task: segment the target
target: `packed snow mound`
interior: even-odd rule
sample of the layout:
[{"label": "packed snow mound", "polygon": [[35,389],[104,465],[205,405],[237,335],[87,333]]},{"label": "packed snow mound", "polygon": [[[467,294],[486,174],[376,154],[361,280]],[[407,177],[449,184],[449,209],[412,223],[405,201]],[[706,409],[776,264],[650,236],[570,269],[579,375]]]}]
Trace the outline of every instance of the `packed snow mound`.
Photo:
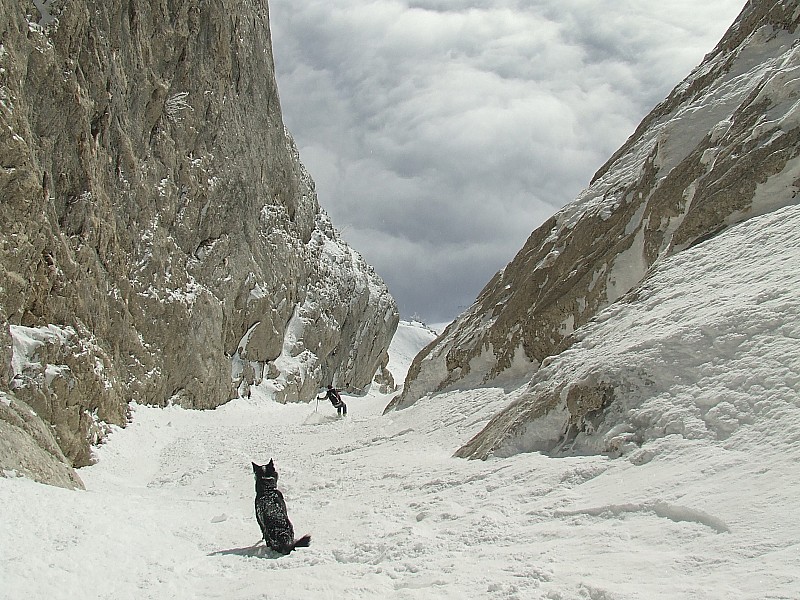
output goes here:
[{"label": "packed snow mound", "polygon": [[800,258],[800,206],[794,205],[741,224],[715,238],[660,263],[638,289],[575,333],[576,342],[566,351],[544,363],[523,394],[497,416],[457,454],[464,457],[509,456],[520,452],[539,451],[551,454],[607,453],[613,455],[633,452],[655,440],[672,435],[718,441],[732,449],[800,452],[800,405],[797,398],[800,387]]}]

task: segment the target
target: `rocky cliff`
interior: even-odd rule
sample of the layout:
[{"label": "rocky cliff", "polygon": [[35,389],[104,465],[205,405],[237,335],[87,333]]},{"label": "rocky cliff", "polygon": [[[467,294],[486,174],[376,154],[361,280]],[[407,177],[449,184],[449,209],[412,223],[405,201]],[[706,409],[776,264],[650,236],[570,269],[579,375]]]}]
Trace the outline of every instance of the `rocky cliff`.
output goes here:
[{"label": "rocky cliff", "polygon": [[125,426],[129,401],[210,409],[266,381],[279,401],[310,399],[320,384],[332,381],[349,388],[364,388],[388,359],[386,351],[398,321],[397,307],[380,278],[341,240],[318,203],[313,185],[283,124],[275,80],[266,0],[107,0],[0,0],[0,391],[0,465],[48,482],[77,482],[69,466],[90,463],[91,448],[111,425]]},{"label": "rocky cliff", "polygon": [[[546,358],[556,356],[573,344],[575,331],[592,320],[602,310],[626,297],[660,262],[749,219],[795,203],[800,186],[800,52],[797,41],[800,9],[795,1],[757,0],[749,3],[715,49],[641,124],[620,150],[598,172],[588,188],[578,198],[537,229],[511,263],[488,283],[473,305],[414,360],[402,394],[394,399],[387,410],[409,406],[425,395],[451,388],[501,384],[506,379],[533,375]],[[597,407],[605,403],[603,390],[589,385],[596,400],[584,404]],[[480,455],[491,443],[476,443],[464,455]],[[571,419],[575,423],[583,419],[577,408]]]}]

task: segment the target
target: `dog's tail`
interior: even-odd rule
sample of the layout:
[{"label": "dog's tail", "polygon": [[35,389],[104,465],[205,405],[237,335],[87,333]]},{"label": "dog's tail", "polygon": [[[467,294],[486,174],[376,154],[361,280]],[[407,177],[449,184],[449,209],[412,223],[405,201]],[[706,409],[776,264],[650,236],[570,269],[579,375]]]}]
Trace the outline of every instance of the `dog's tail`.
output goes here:
[{"label": "dog's tail", "polygon": [[311,542],[311,535],[306,535],[301,538],[295,541],[292,546],[292,550],[296,548],[303,547],[309,547]]}]

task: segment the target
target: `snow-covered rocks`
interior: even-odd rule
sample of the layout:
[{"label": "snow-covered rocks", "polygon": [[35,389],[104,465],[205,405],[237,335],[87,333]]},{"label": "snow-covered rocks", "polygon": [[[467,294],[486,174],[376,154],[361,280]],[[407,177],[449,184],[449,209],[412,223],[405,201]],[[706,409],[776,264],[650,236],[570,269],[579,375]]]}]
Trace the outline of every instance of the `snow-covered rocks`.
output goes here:
[{"label": "snow-covered rocks", "polygon": [[518,397],[456,454],[463,457],[482,458],[535,451],[551,454],[627,454],[633,461],[651,460],[654,441],[673,434],[689,440],[720,441],[725,448],[744,451],[767,447],[779,452],[781,445],[794,444],[795,435],[777,434],[800,420],[797,398],[800,380],[797,340],[800,336],[800,272],[796,267],[800,258],[800,206],[794,205],[739,224],[711,240],[659,262],[633,295],[607,309],[576,333],[576,342],[559,355],[545,361],[523,394]]},{"label": "snow-covered rocks", "polygon": [[[128,413],[127,402],[119,395],[122,387],[117,381],[112,359],[86,330],[80,333],[71,327],[63,328],[51,325],[37,328],[12,325],[10,329],[12,340],[12,376],[8,392],[14,396],[11,407],[20,402],[29,407],[28,422],[37,419],[43,420],[37,427],[48,430],[60,449],[57,453],[47,439],[35,435],[39,444],[53,457],[63,460],[63,455],[70,456],[74,463],[83,465],[91,462],[91,446],[102,440],[107,432],[108,423],[126,423]],[[20,451],[18,459],[33,469],[33,464],[41,464],[41,460],[25,460],[26,453]]]}]

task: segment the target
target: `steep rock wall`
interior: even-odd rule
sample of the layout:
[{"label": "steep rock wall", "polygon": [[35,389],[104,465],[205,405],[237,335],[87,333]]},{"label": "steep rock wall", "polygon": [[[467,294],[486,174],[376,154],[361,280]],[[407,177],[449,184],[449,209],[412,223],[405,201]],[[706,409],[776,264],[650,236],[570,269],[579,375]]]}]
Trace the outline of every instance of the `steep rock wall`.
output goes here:
[{"label": "steep rock wall", "polygon": [[[50,425],[67,460],[81,466],[91,460],[89,444],[98,440],[107,424],[125,425],[128,401],[210,409],[268,378],[279,400],[309,399],[321,383],[332,380],[357,388],[367,386],[383,361],[398,318],[396,306],[380,278],[342,241],[319,206],[313,186],[283,125],[274,73],[267,0],[108,0],[48,0],[44,2],[0,0],[0,335],[2,339],[2,389],[27,404]],[[302,355],[303,370],[280,357]],[[0,465],[19,463],[0,453]]]},{"label": "steep rock wall", "polygon": [[511,263],[488,283],[473,305],[442,333],[439,339],[415,357],[402,394],[396,397],[386,410],[409,406],[422,396],[449,388],[501,383],[504,377],[531,376],[546,357],[557,355],[573,343],[572,333],[637,286],[655,263],[747,219],[797,202],[800,180],[800,114],[798,110],[800,57],[797,35],[800,12],[795,2],[765,0],[750,2],[716,48],[644,121],[622,148],[598,172],[590,186],[578,198],[537,229]]}]

